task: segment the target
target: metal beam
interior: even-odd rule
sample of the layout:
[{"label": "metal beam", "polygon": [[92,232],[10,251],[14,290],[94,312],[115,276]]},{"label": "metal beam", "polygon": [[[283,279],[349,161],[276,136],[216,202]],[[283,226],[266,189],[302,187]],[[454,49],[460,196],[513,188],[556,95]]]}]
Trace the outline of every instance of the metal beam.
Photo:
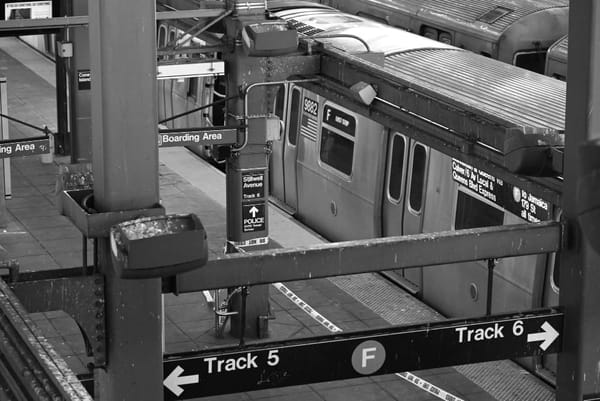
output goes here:
[{"label": "metal beam", "polygon": [[92,397],[87,392],[65,362],[50,345],[28,316],[26,311],[4,281],[0,279],[0,352],[2,356],[0,364],[0,393],[3,399],[20,400],[30,400],[51,399],[91,401]]},{"label": "metal beam", "polygon": [[310,279],[386,270],[456,263],[467,261],[555,252],[560,249],[562,226],[554,221],[542,223],[492,227],[393,237],[315,245],[310,247],[282,249],[227,255],[210,261],[203,267],[176,277],[175,288],[163,289],[181,293],[236,286]]},{"label": "metal beam", "polygon": [[[0,21],[0,32],[5,31],[21,30],[52,29],[59,29],[67,27],[80,26],[84,26],[88,25],[89,18],[86,14],[81,16],[74,16],[47,18],[31,19],[20,19]],[[168,20],[190,18],[213,18],[223,14],[223,9],[196,9],[194,10],[170,11],[156,12],[156,20]]]},{"label": "metal beam", "polygon": [[88,24],[88,16],[70,16],[68,17],[63,17],[36,19],[21,19],[0,21],[0,32],[5,31],[36,29],[56,29],[75,26],[83,26]]},{"label": "metal beam", "polygon": [[156,20],[178,19],[193,18],[212,18],[217,17],[223,13],[224,8],[218,8],[214,9],[202,9],[186,10],[168,11],[156,12]]}]

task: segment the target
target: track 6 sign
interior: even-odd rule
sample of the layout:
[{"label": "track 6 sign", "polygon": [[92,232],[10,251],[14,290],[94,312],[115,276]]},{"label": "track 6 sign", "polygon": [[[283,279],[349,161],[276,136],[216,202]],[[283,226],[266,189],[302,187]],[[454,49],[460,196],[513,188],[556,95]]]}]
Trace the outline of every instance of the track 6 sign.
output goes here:
[{"label": "track 6 sign", "polygon": [[342,379],[448,366],[558,352],[560,348],[560,334],[562,330],[563,314],[554,310],[545,310],[516,315],[500,315],[479,319],[445,321],[424,325],[395,327],[383,330],[354,333],[343,333],[338,335],[277,343],[264,344],[260,346],[223,350],[219,353],[199,353],[182,357],[173,357],[164,361],[164,400],[174,400]]}]

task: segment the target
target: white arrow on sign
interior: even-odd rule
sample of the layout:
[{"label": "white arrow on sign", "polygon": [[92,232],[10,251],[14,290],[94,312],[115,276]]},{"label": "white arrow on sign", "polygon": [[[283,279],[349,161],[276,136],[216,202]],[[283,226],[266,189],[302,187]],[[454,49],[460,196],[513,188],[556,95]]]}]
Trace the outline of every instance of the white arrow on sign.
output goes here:
[{"label": "white arrow on sign", "polygon": [[250,214],[252,214],[252,218],[255,218],[257,213],[260,211],[254,206],[252,206],[252,207],[249,211]]},{"label": "white arrow on sign", "polygon": [[550,346],[559,335],[559,334],[548,322],[544,322],[540,328],[545,331],[536,333],[528,334],[527,338],[527,342],[544,341],[538,346],[544,351]]},{"label": "white arrow on sign", "polygon": [[167,377],[163,382],[164,386],[172,392],[177,396],[178,396],[184,391],[181,387],[181,385],[192,384],[199,383],[199,375],[195,374],[196,375],[180,376],[180,375],[185,370],[178,365]]}]

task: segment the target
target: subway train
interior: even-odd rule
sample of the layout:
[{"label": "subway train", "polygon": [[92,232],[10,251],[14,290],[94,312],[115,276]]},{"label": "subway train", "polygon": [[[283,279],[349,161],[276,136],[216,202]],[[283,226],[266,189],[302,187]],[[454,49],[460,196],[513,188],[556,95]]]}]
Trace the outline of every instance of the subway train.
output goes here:
[{"label": "subway train", "polygon": [[[521,188],[425,145],[404,132],[393,130],[310,90],[308,85],[290,83],[280,88],[271,107],[285,124],[281,139],[271,143],[270,168],[270,195],[293,213],[295,217],[331,241],[339,241],[412,234],[559,219],[560,211],[557,202],[534,195]],[[384,66],[411,82],[428,85],[431,91],[472,103],[474,110],[497,114],[521,126],[529,126],[564,133],[566,86],[564,82],[387,25],[309,2],[269,1],[269,7],[273,15],[286,20],[304,36],[338,36],[318,40],[348,52],[362,52],[366,42],[372,51],[385,53]],[[477,316],[486,313],[488,261],[476,261],[452,265],[416,268],[387,273],[391,278],[448,317]],[[491,312],[495,313],[526,310],[558,304],[558,259],[554,253],[494,260]],[[162,118],[201,106],[215,90],[212,79],[187,80],[159,86]],[[528,368],[551,380],[557,358],[553,355],[526,361]],[[179,124],[196,127],[211,123],[209,114],[200,112],[188,115]],[[536,178],[561,188],[561,176]],[[158,28],[159,48],[171,28]],[[363,43],[347,36],[361,37]]]},{"label": "subway train", "polygon": [[462,48],[543,74],[548,50],[559,38],[567,34],[569,4],[569,0],[366,0],[320,0],[320,2],[346,12],[368,18]]}]

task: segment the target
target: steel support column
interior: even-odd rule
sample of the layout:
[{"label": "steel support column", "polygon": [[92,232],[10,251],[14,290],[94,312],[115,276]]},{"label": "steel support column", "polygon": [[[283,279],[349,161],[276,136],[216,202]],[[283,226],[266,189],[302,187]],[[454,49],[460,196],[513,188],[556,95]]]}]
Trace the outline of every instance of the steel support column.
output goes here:
[{"label": "steel support column", "polygon": [[[268,239],[268,224],[267,220],[268,210],[268,184],[266,139],[265,132],[247,125],[243,143],[238,149],[234,149],[227,162],[227,178],[226,183],[227,203],[227,239],[229,243],[226,252],[234,252],[255,239]],[[227,38],[236,39],[233,51],[224,53],[223,57],[227,64],[227,82],[229,95],[244,92],[250,85],[268,80],[265,71],[261,64],[264,58],[247,56],[244,52],[242,44],[242,31],[246,22],[259,22],[264,19],[264,4],[257,2],[245,11],[242,4],[239,11],[237,2],[230,2],[229,7],[234,16],[226,19]],[[269,287],[263,285],[250,288],[246,300],[241,300],[241,294],[246,292],[230,288],[231,297],[230,310],[238,313],[231,316],[231,334],[240,337],[246,335],[254,338],[266,336],[269,327],[259,327],[259,321],[266,321],[269,311]],[[248,115],[266,115],[265,89],[248,92],[247,107],[243,99],[229,102],[227,110],[230,125],[249,124]],[[262,176],[263,193],[261,197],[244,202],[243,179]],[[251,218],[261,223],[244,223]]]},{"label": "steel support column", "polygon": [[565,315],[563,336],[563,352],[558,355],[557,401],[600,399],[600,294],[598,287],[600,280],[600,261],[598,232],[600,209],[600,113],[598,109],[600,105],[600,51],[598,47],[600,40],[600,3],[592,0],[577,0],[570,3],[569,40],[569,54],[566,121],[565,167],[563,205],[564,219],[567,225],[567,240],[560,261],[560,303],[564,308]]},{"label": "steel support column", "polygon": [[[92,155],[94,178],[94,207],[100,212],[131,210],[153,207],[159,201],[158,188],[157,105],[155,11],[155,2],[146,0],[104,0],[89,2],[90,57],[92,84]],[[162,400],[162,348],[161,279],[127,280],[119,279],[113,270],[109,240],[103,237],[99,242],[98,256],[100,268],[106,279],[106,289],[107,359],[105,367],[95,369],[95,399],[107,401],[124,400]]]}]

